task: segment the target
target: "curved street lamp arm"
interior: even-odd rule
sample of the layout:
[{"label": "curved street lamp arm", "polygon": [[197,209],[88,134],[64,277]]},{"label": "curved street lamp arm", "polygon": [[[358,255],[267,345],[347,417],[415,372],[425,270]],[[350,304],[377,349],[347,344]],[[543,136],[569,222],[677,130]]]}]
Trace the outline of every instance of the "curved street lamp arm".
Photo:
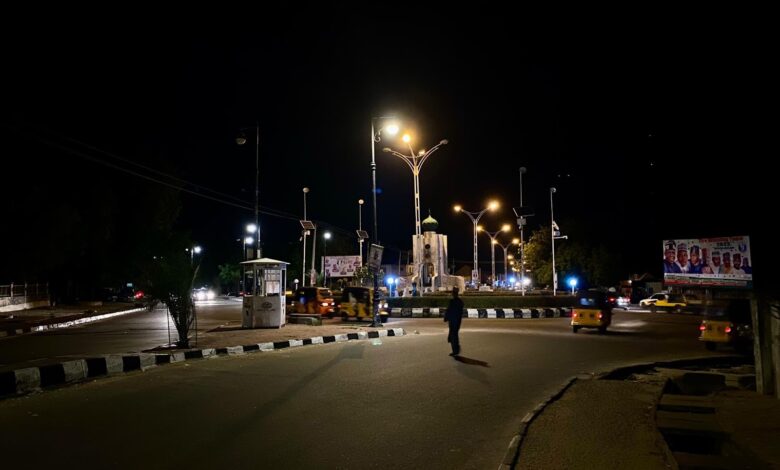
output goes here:
[{"label": "curved street lamp arm", "polygon": [[384,148],[383,151],[387,153],[389,153],[401,159],[409,166],[413,173],[414,171],[415,173],[415,166],[413,162],[411,162],[409,156],[400,153],[389,148]]},{"label": "curved street lamp arm", "polygon": [[443,145],[445,145],[449,142],[445,139],[446,140],[439,141],[441,142],[426,152],[421,158],[419,162],[419,167],[421,168],[424,163],[430,155],[434,153],[437,150]]}]

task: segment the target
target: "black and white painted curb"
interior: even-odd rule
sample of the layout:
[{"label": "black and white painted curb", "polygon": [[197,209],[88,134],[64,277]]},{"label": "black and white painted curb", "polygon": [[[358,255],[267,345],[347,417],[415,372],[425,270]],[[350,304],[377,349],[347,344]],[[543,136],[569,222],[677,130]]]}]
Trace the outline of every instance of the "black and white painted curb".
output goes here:
[{"label": "black and white painted curb", "polygon": [[[509,319],[520,318],[546,318],[571,317],[571,308],[551,308],[513,308],[477,309],[468,308],[464,310],[464,317],[471,318],[505,318]],[[442,317],[446,311],[446,308],[392,308],[390,311],[390,317],[410,317],[414,318],[423,317]]]},{"label": "black and white painted curb", "polygon": [[31,326],[27,326],[23,328],[0,330],[0,338],[20,335],[28,333],[33,333],[51,330],[66,328],[123,315],[147,310],[142,307],[98,315],[87,316],[80,318],[56,323]]},{"label": "black and white painted curb", "polygon": [[274,342],[269,342],[221,348],[209,348],[162,354],[141,353],[125,355],[107,355],[9,371],[0,373],[0,397],[5,397],[32,392],[47,387],[68,384],[105,376],[110,376],[133,371],[142,371],[161,365],[195,359],[205,359],[220,356],[231,356],[254,352],[264,352],[316,344],[321,344],[397,336],[402,336],[406,333],[402,327],[372,331],[351,333]]}]

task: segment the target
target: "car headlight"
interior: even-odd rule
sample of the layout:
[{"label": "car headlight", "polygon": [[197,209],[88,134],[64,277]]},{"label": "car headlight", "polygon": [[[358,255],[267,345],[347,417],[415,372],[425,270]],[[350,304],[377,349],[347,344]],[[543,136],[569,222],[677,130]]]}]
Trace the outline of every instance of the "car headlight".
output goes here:
[{"label": "car headlight", "polygon": [[215,298],[215,294],[214,291],[210,290],[206,292],[206,299],[208,300],[212,300]]},{"label": "car headlight", "polygon": [[206,293],[200,291],[196,293],[196,300],[205,300],[206,298]]},{"label": "car headlight", "polygon": [[323,302],[322,301],[321,306],[327,307],[329,304],[327,302]]}]

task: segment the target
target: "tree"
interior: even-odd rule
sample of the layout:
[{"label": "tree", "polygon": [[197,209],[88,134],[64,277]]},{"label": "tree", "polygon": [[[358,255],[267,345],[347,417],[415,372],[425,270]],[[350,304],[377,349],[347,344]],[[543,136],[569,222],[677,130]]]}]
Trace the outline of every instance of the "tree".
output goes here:
[{"label": "tree", "polygon": [[[613,250],[609,250],[603,243],[593,243],[586,239],[587,232],[579,230],[575,222],[567,221],[566,226],[571,228],[569,239],[556,241],[556,269],[559,280],[559,288],[566,288],[563,283],[567,277],[572,276],[579,278],[582,286],[606,286],[615,284],[618,280],[620,275],[620,255]],[[525,247],[525,259],[526,267],[531,270],[537,285],[552,285],[552,252],[550,227],[539,227],[531,236]]]},{"label": "tree", "polygon": [[223,291],[226,285],[229,292],[234,287],[236,287],[236,293],[240,288],[239,284],[241,277],[241,270],[240,265],[234,264],[223,264],[218,266],[220,283],[221,281]]},{"label": "tree", "polygon": [[193,284],[198,271],[199,265],[192,266],[190,257],[184,249],[192,245],[181,236],[171,238],[159,246],[157,251],[159,255],[152,256],[142,267],[142,285],[151,298],[163,302],[167,307],[176,328],[178,335],[177,346],[181,348],[189,348],[189,333],[195,318],[195,308],[192,296]]},{"label": "tree", "polygon": [[541,227],[532,233],[525,245],[525,261],[526,269],[530,270],[537,285],[552,285],[551,247],[550,242],[550,227]]}]

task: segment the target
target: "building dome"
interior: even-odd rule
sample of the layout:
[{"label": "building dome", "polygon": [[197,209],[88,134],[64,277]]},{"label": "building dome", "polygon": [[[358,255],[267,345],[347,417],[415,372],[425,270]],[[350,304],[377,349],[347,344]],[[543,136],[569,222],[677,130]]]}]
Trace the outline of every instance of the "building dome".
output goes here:
[{"label": "building dome", "polygon": [[438,227],[438,221],[431,216],[429,210],[429,216],[421,222],[422,230],[425,232],[435,232]]}]

